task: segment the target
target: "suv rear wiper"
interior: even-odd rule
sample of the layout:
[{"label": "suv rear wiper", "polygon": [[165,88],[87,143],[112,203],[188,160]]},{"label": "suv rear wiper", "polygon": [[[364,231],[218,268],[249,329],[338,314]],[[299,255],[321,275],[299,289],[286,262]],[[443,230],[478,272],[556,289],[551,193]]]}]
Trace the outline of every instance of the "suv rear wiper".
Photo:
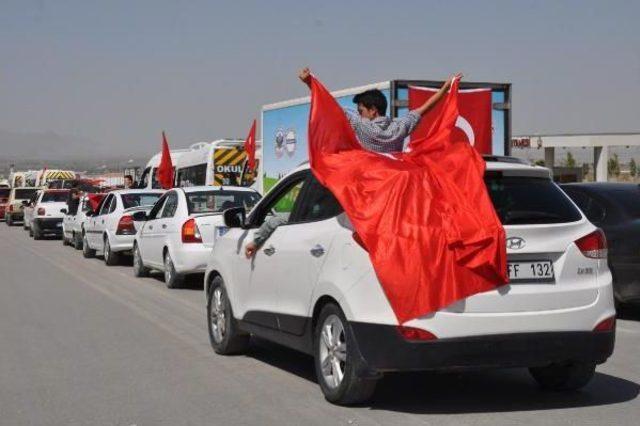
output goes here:
[{"label": "suv rear wiper", "polygon": [[537,211],[509,211],[504,214],[503,224],[513,224],[546,223],[555,223],[563,221],[563,217],[559,215],[552,213]]}]

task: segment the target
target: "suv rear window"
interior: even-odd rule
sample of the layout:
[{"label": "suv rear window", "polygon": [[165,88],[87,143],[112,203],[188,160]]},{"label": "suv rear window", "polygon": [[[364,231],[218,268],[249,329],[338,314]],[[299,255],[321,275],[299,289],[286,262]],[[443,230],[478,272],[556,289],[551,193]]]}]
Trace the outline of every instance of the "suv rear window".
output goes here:
[{"label": "suv rear window", "polygon": [[38,190],[34,188],[30,189],[16,189],[15,192],[15,199],[22,200],[26,200],[30,199],[36,192]]},{"label": "suv rear window", "polygon": [[0,188],[0,198],[8,198],[10,193],[10,188]]},{"label": "suv rear window", "polygon": [[485,182],[494,206],[503,225],[538,224],[547,224],[573,222],[580,220],[582,216],[578,210],[561,190],[550,179],[530,177],[504,176],[501,172],[489,171],[485,176]]},{"label": "suv rear window", "polygon": [[70,193],[67,191],[57,191],[55,192],[45,192],[42,196],[41,202],[66,202]]}]

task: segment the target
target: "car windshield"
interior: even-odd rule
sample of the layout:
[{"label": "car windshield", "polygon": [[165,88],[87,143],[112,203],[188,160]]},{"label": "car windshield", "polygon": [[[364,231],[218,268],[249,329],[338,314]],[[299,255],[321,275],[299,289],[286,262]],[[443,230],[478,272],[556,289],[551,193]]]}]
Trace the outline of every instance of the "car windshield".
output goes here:
[{"label": "car windshield", "polygon": [[66,202],[68,198],[69,191],[56,191],[54,192],[45,192],[42,196],[41,202],[45,203],[48,202]]},{"label": "car windshield", "polygon": [[485,176],[485,182],[495,208],[501,221],[505,225],[536,224],[547,224],[573,222],[580,220],[582,216],[577,209],[564,194],[550,179],[542,178],[505,176],[500,172],[488,171]]},{"label": "car windshield", "polygon": [[34,188],[31,188],[27,189],[16,189],[15,192],[15,199],[22,200],[27,200],[31,198],[35,193],[38,190]]},{"label": "car windshield", "polygon": [[624,189],[614,189],[607,191],[605,195],[610,198],[621,207],[625,214],[632,218],[640,218],[640,187],[634,185]]},{"label": "car windshield", "polygon": [[221,212],[227,209],[235,207],[243,207],[248,210],[254,206],[260,198],[259,194],[252,191],[234,191],[222,190],[220,191],[210,191],[190,192],[186,193],[189,214]]},{"label": "car windshield", "polygon": [[126,194],[121,194],[121,198],[125,209],[134,207],[147,206],[153,206],[162,194],[158,193],[128,193]]}]

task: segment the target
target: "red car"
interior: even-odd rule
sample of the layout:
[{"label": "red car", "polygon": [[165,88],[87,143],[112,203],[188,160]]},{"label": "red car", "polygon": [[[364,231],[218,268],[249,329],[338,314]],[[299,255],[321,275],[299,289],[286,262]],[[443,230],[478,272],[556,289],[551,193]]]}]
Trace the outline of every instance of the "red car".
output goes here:
[{"label": "red car", "polygon": [[4,220],[5,218],[5,213],[8,207],[9,196],[12,189],[8,188],[0,188],[0,220]]}]

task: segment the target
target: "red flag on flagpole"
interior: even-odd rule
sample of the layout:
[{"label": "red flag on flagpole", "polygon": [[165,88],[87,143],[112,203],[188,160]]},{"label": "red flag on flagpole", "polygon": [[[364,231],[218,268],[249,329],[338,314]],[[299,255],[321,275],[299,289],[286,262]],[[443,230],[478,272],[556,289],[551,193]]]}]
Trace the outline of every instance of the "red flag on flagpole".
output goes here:
[{"label": "red flag on flagpole", "polygon": [[159,166],[157,170],[157,179],[162,189],[169,189],[173,188],[174,176],[174,171],[172,162],[171,155],[165,133],[163,130],[162,135],[163,140],[162,145],[162,153],[160,162]]},{"label": "red flag on flagpole", "polygon": [[253,123],[248,136],[244,143],[244,148],[248,155],[248,163],[249,169],[254,170],[255,168],[255,160],[256,142],[255,138],[256,126],[256,120],[254,119]]},{"label": "red flag on flagpole", "polygon": [[485,162],[467,141],[454,140],[454,129],[458,114],[457,100],[458,80],[454,82],[437,118],[424,139],[411,141],[409,153],[381,154],[364,150],[358,142],[342,110],[333,97],[316,79],[312,78],[311,110],[309,120],[309,153],[312,171],[319,181],[333,193],[344,209],[369,255],[381,285],[399,322],[405,322],[441,309],[459,300],[507,283],[505,232],[496,214],[483,181]]}]

